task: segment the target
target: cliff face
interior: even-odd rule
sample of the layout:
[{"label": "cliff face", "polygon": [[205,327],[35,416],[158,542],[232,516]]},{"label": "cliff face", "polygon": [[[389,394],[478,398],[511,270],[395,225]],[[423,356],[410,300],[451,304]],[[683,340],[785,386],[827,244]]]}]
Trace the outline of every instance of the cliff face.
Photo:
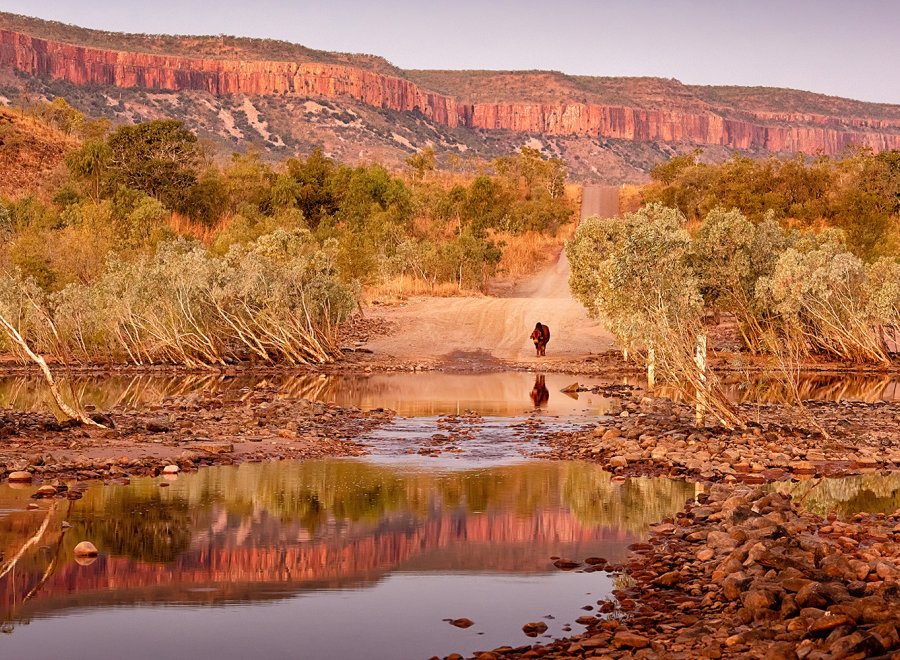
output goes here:
[{"label": "cliff face", "polygon": [[900,149],[900,119],[785,112],[755,112],[750,108],[711,106],[704,112],[631,107],[582,102],[534,103],[500,102],[471,102],[426,90],[408,80],[350,66],[314,62],[250,61],[193,58],[97,49],[51,41],[0,28],[0,65],[31,75],[79,84],[178,91],[198,90],[221,96],[228,94],[318,96],[334,99],[346,96],[366,105],[402,112],[417,112],[444,126],[562,136],[581,136],[651,142],[664,142],[723,146],[731,149],[836,154],[853,144],[880,150]]}]

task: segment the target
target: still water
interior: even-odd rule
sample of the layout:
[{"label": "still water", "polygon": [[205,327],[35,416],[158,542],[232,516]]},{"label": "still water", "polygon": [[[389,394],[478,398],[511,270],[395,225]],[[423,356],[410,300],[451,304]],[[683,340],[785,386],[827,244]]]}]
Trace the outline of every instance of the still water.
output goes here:
[{"label": "still water", "polygon": [[[458,414],[469,410],[488,416],[512,416],[534,411],[563,416],[602,415],[609,407],[611,399],[586,392],[566,394],[560,391],[575,382],[586,387],[615,384],[643,385],[642,379],[635,377],[604,379],[562,374],[537,374],[525,372],[501,372],[470,374],[424,372],[371,374],[365,375],[290,373],[229,376],[218,374],[153,374],[78,376],[71,382],[61,378],[63,393],[74,392],[82,402],[106,410],[119,406],[142,406],[158,404],[168,396],[181,396],[196,392],[223,393],[248,392],[261,383],[276,386],[285,396],[298,397],[363,409],[388,408],[408,417]],[[889,375],[857,375],[811,373],[800,376],[799,391],[803,399],[839,401],[900,401],[900,379]],[[0,377],[0,407],[45,411],[52,403],[42,380],[35,375]],[[744,378],[733,375],[723,379],[728,398],[738,402],[780,402],[788,399],[786,388],[777,381],[763,376]],[[676,396],[661,386],[659,394]]]},{"label": "still water", "polygon": [[[320,376],[307,374],[244,377],[135,375],[77,379],[63,386],[101,409],[154,406],[171,397],[200,391],[247,395],[264,381],[289,395],[366,409],[388,407],[400,413],[394,423],[363,439],[374,451],[368,458],[210,468],[169,481],[148,478],[117,486],[89,485],[82,499],[31,500],[35,487],[0,486],[0,626],[0,657],[133,658],[183,657],[420,658],[534,642],[520,630],[525,622],[543,620],[550,638],[581,630],[575,619],[609,595],[617,578],[604,572],[559,571],[550,557],[625,559],[628,545],[645,537],[649,525],[680,511],[696,487],[683,481],[637,478],[621,481],[589,464],[524,460],[548,432],[585,423],[609,410],[612,400],[589,393],[567,394],[560,391],[575,381],[588,387],[612,382],[566,375],[513,372],[470,375],[436,373]],[[849,516],[860,510],[892,512],[900,506],[900,476],[865,475],[844,479],[778,484],[774,488],[789,490],[811,511]],[[898,384],[890,379],[813,374],[800,382],[805,398],[872,401],[900,399]],[[48,403],[42,385],[32,377],[0,378],[0,406],[43,410]],[[733,381],[728,392],[736,400],[776,401],[782,394],[774,382]],[[91,540],[101,551],[96,560],[76,560],[71,551],[82,540]],[[464,617],[476,622],[468,629],[454,628],[445,620]]]},{"label": "still water", "polygon": [[[628,545],[645,536],[648,525],[681,509],[695,491],[690,483],[647,478],[613,481],[607,473],[587,464],[533,461],[481,469],[445,471],[346,459],[311,462],[253,464],[205,469],[173,480],[136,479],[126,486],[89,485],[82,500],[39,500],[39,510],[25,511],[35,487],[0,487],[1,612],[7,634],[0,638],[2,657],[122,658],[198,657],[418,658],[528,643],[520,627],[528,621],[545,620],[549,636],[563,636],[562,626],[587,613],[581,608],[609,595],[615,578],[604,572],[566,572],[554,568],[550,557],[624,559]],[[76,561],[71,551],[80,540],[92,540],[102,554],[94,561]],[[460,630],[443,619],[471,618],[476,625]]]},{"label": "still water", "polygon": [[796,502],[806,510],[824,516],[833,512],[843,519],[849,518],[859,512],[892,514],[900,508],[900,473],[895,472],[884,474],[874,472],[850,477],[809,479],[798,482],[780,482],[771,486],[776,490],[791,494]]}]

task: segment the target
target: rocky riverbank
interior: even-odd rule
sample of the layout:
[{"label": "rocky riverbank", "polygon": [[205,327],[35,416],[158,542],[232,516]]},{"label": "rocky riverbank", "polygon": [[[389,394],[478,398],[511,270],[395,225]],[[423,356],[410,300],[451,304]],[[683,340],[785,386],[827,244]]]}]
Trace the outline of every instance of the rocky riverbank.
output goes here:
[{"label": "rocky riverbank", "polygon": [[92,411],[92,416],[108,428],[98,428],[58,421],[50,414],[0,410],[0,477],[15,472],[28,472],[35,480],[51,478],[102,479],[159,473],[165,466],[175,464],[183,470],[192,470],[202,466],[264,460],[291,460],[363,454],[366,450],[355,439],[393,418],[393,412],[381,410],[364,411],[287,396],[281,390],[262,384],[253,388],[210,394],[200,393],[165,398],[161,403],[137,410],[119,405],[101,413]]},{"label": "rocky riverbank", "polygon": [[744,482],[757,483],[815,476],[841,476],[875,469],[894,470],[900,467],[900,402],[879,403],[807,401],[805,414],[789,406],[744,404],[738,407],[748,421],[746,428],[729,429],[719,426],[695,426],[693,408],[668,399],[645,396],[640,388],[611,386],[594,391],[611,399],[609,414],[589,431],[555,434],[547,439],[548,450],[537,455],[544,458],[586,460],[601,463],[610,471],[623,475],[669,475],[710,482]]},{"label": "rocky riverbank", "polygon": [[581,617],[588,630],[571,638],[532,647],[502,648],[475,654],[479,660],[503,658],[578,658],[589,657],[686,659],[701,658],[731,658],[800,659],[896,657],[900,646],[900,543],[900,511],[890,516],[861,514],[845,522],[804,513],[789,496],[746,485],[717,485],[687,505],[682,513],[655,526],[648,542],[636,544],[624,568],[632,585],[614,592],[614,600],[597,602],[602,615]]}]

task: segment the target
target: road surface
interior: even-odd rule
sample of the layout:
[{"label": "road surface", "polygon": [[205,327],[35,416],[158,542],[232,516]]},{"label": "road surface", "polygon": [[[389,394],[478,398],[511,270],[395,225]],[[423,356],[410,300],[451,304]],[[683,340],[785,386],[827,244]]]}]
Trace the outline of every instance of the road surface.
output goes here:
[{"label": "road surface", "polygon": [[[569,264],[563,251],[554,264],[544,271],[522,283],[501,297],[413,298],[404,306],[379,310],[376,315],[396,324],[396,332],[373,340],[366,346],[377,353],[407,360],[452,360],[454,354],[476,352],[502,361],[519,362],[549,362],[575,359],[610,349],[614,343],[612,337],[597,321],[589,319],[581,304],[572,298],[568,288]],[[618,188],[605,186],[588,186],[584,188],[581,219],[595,215],[611,217],[618,215]],[[529,336],[537,321],[550,326],[551,336],[546,357],[538,359]]]}]

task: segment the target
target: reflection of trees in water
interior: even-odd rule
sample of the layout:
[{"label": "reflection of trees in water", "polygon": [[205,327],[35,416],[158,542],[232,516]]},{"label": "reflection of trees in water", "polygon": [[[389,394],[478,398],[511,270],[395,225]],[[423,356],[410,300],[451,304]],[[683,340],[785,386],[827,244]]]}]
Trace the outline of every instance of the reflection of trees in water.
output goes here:
[{"label": "reflection of trees in water", "polygon": [[[804,400],[824,400],[828,401],[847,400],[870,402],[900,400],[900,381],[890,376],[839,374],[801,374],[798,386],[799,396]],[[787,384],[775,377],[761,374],[746,378],[728,377],[723,378],[723,386],[729,399],[739,403],[786,403],[792,401],[791,391]],[[658,388],[659,394],[677,400],[681,398],[679,393],[663,385]]]},{"label": "reflection of trees in water", "polygon": [[441,509],[458,509],[465,512],[511,511],[526,517],[540,510],[570,509],[580,523],[586,526],[622,527],[631,531],[646,529],[647,525],[681,510],[686,499],[694,495],[693,485],[662,479],[629,479],[622,483],[613,483],[609,475],[595,466],[578,463],[535,463],[472,471],[440,474],[399,472],[391,467],[351,461],[324,461],[305,463],[246,464],[235,468],[205,470],[189,479],[181,480],[169,490],[184,497],[189,505],[213,499],[224,504],[228,511],[262,509],[282,520],[300,521],[311,533],[330,520],[376,521],[393,512],[403,512],[422,517]]},{"label": "reflection of trees in water", "polygon": [[160,488],[154,484],[146,484],[140,488],[94,489],[87,494],[81,506],[77,507],[70,520],[73,536],[89,539],[109,554],[128,557],[143,561],[170,562],[190,546],[192,533],[198,522],[184,499],[177,497],[162,497]]},{"label": "reflection of trees in water", "polygon": [[[13,618],[24,612],[22,595],[44,590],[48,602],[60,596],[91,599],[90,593],[149,588],[169,589],[213,582],[238,583],[358,579],[420,558],[426,566],[438,556],[438,565],[499,567],[503,570],[541,570],[554,548],[612,538],[620,543],[656,520],[676,513],[693,493],[692,485],[660,479],[633,479],[617,484],[597,467],[581,463],[543,462],[448,473],[410,472],[362,461],[330,460],[304,463],[270,463],[206,469],[171,482],[170,488],[159,489],[159,479],[135,479],[129,486],[90,485],[81,501],[56,501],[60,508],[51,514],[22,512],[33,489],[14,490],[0,486],[0,508],[16,511],[0,519],[0,549],[6,557],[15,555],[49,517],[53,517],[39,544],[57,548],[52,554],[34,545],[17,566],[15,576],[0,581],[0,611]],[[85,538],[100,547],[102,555],[90,569],[73,566],[72,548]],[[63,519],[74,525],[67,534],[60,529]]]},{"label": "reflection of trees in water", "polygon": [[809,480],[796,483],[782,482],[773,486],[780,492],[789,493],[807,510],[820,515],[825,515],[835,510],[839,516],[846,517],[859,512],[878,513],[892,513],[900,507],[900,473],[892,473],[886,476],[873,473],[842,478]]},{"label": "reflection of trees in water", "polygon": [[[332,533],[333,526],[361,522],[369,529],[390,520],[412,517],[421,521],[446,515],[484,514],[522,518],[560,514],[587,529],[599,527],[637,532],[645,530],[649,524],[678,511],[693,493],[692,485],[663,479],[630,479],[618,484],[596,466],[578,463],[535,463],[443,474],[407,472],[360,461],[334,460],[303,463],[270,463],[206,469],[173,482],[169,488],[159,489],[157,480],[143,479],[124,487],[92,486],[69,512],[57,514],[53,529],[57,529],[64,516],[74,525],[69,538],[90,539],[107,554],[152,562],[171,562],[199,539],[218,534],[264,534],[272,540],[298,538],[298,529],[306,529],[306,537]],[[36,517],[23,512],[0,519],[0,547],[7,553],[35,530]],[[22,491],[0,490],[0,507],[21,506]]]},{"label": "reflection of trees in water", "polygon": [[[136,406],[159,403],[166,397],[178,397],[196,393],[237,395],[240,399],[249,394],[241,388],[251,388],[263,382],[278,388],[282,396],[322,401],[367,402],[371,405],[397,405],[401,400],[420,413],[435,414],[439,410],[434,401],[423,401],[416,407],[416,391],[420,381],[410,380],[422,376],[399,376],[388,378],[301,373],[297,374],[282,374],[230,376],[214,374],[161,375],[157,374],[109,375],[94,377],[76,377],[70,382],[61,378],[63,397],[70,400],[72,391],[81,402],[95,405],[101,409],[110,409],[117,405]],[[900,400],[900,381],[889,377],[847,375],[807,374],[800,377],[800,394],[804,399],[877,401],[882,400]],[[0,406],[26,410],[45,410],[54,406],[42,380],[34,374],[0,378]],[[751,378],[725,378],[725,384],[729,398],[739,402],[784,402],[789,400],[788,388],[775,378],[762,374]],[[530,394],[535,407],[545,405],[550,395],[539,375]],[[677,399],[679,395],[663,386],[658,389],[660,394]]]},{"label": "reflection of trees in water", "polygon": [[[252,388],[264,382],[278,388],[282,396],[323,401],[336,401],[339,394],[347,397],[357,393],[375,396],[387,393],[389,388],[386,384],[376,385],[366,376],[339,376],[306,373],[300,374],[281,373],[232,376],[217,374],[190,374],[168,375],[151,374],[121,375],[117,374],[93,377],[58,378],[64,398],[70,401],[74,390],[75,397],[83,403],[96,405],[99,409],[110,409],[117,405],[136,406],[160,403],[165,397],[180,397],[195,393],[216,394],[238,394],[240,399],[247,395],[242,388]],[[45,410],[53,404],[43,380],[34,374],[0,378],[0,408],[5,407],[23,410]]]},{"label": "reflection of trees in water", "polygon": [[624,481],[614,481],[608,473],[591,470],[587,464],[573,463],[568,465],[569,473],[564,485],[564,496],[575,514],[583,524],[593,524],[623,528],[636,532],[645,531],[649,526],[682,510],[686,501],[695,495],[694,484],[662,478],[631,478]]}]

